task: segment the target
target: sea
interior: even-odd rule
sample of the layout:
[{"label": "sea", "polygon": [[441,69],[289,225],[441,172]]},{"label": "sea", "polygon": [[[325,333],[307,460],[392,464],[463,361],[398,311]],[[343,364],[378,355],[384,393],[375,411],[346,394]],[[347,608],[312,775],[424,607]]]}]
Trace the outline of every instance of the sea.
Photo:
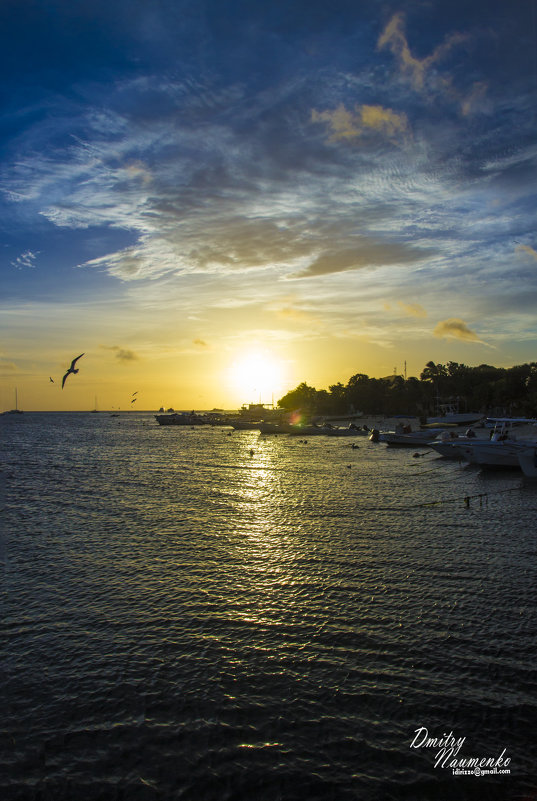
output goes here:
[{"label": "sea", "polygon": [[150,413],[28,413],[1,417],[3,615],[0,798],[4,801],[529,801],[537,800],[537,485],[517,471],[493,472],[443,459],[429,449],[394,449],[366,438],[269,436],[222,427],[162,427]]}]

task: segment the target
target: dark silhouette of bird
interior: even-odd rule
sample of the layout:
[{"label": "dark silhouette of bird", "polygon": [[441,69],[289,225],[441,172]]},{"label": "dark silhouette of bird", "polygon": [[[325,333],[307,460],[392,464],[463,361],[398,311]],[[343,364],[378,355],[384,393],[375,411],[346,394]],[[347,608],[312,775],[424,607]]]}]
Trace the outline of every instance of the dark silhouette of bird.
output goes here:
[{"label": "dark silhouette of bird", "polygon": [[83,353],[78,356],[72,360],[71,364],[67,371],[63,377],[62,382],[62,389],[63,389],[65,382],[67,378],[70,374],[75,374],[79,372],[79,369],[75,369],[74,365],[75,365],[78,360],[79,359],[85,354]]},{"label": "dark silhouette of bird", "polygon": [[53,383],[54,383],[54,381],[52,377],[49,377],[49,381]]}]

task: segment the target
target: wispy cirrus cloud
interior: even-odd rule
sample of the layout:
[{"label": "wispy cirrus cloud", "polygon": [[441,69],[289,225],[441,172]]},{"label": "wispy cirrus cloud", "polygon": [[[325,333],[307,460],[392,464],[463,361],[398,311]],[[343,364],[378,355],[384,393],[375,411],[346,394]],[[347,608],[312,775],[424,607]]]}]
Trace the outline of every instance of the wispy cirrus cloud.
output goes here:
[{"label": "wispy cirrus cloud", "polygon": [[[529,148],[479,150],[493,137],[489,130],[466,138],[458,123],[446,118],[415,127],[415,106],[403,104],[409,83],[419,96],[424,90],[455,94],[449,75],[441,73],[442,62],[464,39],[449,35],[426,58],[418,58],[407,40],[404,16],[394,16],[380,37],[376,57],[388,64],[394,55],[406,81],[371,83],[373,72],[332,73],[320,103],[304,75],[290,75],[261,92],[252,92],[244,82],[215,85],[201,79],[179,80],[153,75],[100,88],[98,98],[87,88],[87,103],[70,109],[59,134],[38,123],[27,133],[26,152],[6,174],[6,190],[64,232],[92,233],[108,227],[130,233],[132,244],[105,252],[79,251],[78,265],[129,284],[129,295],[142,304],[180,306],[190,313],[211,309],[219,314],[234,309],[254,310],[261,299],[291,324],[309,314],[344,331],[357,309],[388,297],[413,297],[409,287],[416,286],[422,299],[433,279],[436,291],[454,292],[454,278],[492,270],[515,215],[523,231],[532,214],[517,186],[507,204],[491,196],[491,183],[526,166],[533,158]],[[281,299],[291,284],[307,288],[309,304],[286,304]],[[397,304],[407,317],[424,317],[421,304]],[[470,91],[474,106],[483,101],[486,86]],[[500,260],[495,278],[501,283],[510,281]],[[451,338],[466,339],[462,330],[451,327]],[[359,145],[355,147],[333,147],[334,141]],[[315,282],[323,287],[321,295],[313,295]],[[473,320],[471,307],[459,312]],[[426,301],[430,316],[439,313]],[[327,291],[334,287],[334,304]]]},{"label": "wispy cirrus cloud", "polygon": [[427,318],[427,312],[421,304],[417,303],[406,303],[402,301],[397,301],[397,305],[408,315],[412,317],[421,318]]}]

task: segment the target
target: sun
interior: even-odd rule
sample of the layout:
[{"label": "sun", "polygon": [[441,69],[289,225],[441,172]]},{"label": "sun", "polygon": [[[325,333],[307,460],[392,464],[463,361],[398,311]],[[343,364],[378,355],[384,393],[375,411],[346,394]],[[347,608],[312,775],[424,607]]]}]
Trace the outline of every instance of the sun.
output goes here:
[{"label": "sun", "polygon": [[239,400],[244,403],[251,402],[271,403],[275,394],[281,393],[284,377],[284,365],[268,352],[260,350],[246,352],[238,357],[229,368],[229,380],[230,386],[237,395]]}]

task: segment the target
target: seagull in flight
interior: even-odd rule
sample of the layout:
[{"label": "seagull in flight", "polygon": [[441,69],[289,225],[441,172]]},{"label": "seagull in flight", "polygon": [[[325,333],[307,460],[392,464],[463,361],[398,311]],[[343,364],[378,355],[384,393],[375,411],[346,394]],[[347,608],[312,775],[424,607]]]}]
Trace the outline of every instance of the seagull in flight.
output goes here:
[{"label": "seagull in flight", "polygon": [[75,365],[78,360],[85,354],[83,353],[78,356],[72,360],[71,364],[67,371],[63,377],[62,382],[62,390],[66,380],[69,374],[75,374],[79,372],[79,369],[75,369]]}]

